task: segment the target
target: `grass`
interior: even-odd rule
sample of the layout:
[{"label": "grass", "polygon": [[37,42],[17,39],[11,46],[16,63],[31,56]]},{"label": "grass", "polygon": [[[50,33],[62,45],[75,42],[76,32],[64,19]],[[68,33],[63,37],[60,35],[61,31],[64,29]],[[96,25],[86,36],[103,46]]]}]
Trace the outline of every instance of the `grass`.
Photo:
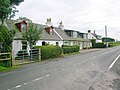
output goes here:
[{"label": "grass", "polygon": [[21,66],[17,66],[7,67],[0,66],[0,72],[3,72],[12,70],[20,67]]},{"label": "grass", "polygon": [[61,56],[66,56],[73,55],[80,54],[80,52],[75,52],[71,53],[64,54]]}]

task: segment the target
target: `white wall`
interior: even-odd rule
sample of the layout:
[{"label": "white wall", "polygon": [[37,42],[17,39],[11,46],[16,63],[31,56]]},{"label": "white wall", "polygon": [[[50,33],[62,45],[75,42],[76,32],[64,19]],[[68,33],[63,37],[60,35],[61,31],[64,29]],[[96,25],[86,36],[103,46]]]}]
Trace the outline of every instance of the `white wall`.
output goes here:
[{"label": "white wall", "polygon": [[56,42],[60,42],[59,43],[60,48],[63,44],[63,41],[55,41],[43,40],[39,40],[36,44],[36,46],[42,46],[42,42],[45,41],[47,43],[49,43],[49,45],[56,45]]},{"label": "white wall", "polygon": [[[12,47],[13,55],[14,59],[18,51],[22,50],[22,40],[13,40]],[[30,48],[28,44],[27,49],[28,54],[29,54]]]},{"label": "white wall", "polygon": [[13,55],[15,58],[15,54],[16,55],[18,51],[22,50],[22,41],[20,40],[13,40],[12,47]]},{"label": "white wall", "polygon": [[92,33],[88,33],[88,39],[96,39],[96,38]]},{"label": "white wall", "polygon": [[102,40],[96,40],[96,42],[102,42]]},{"label": "white wall", "polygon": [[73,33],[73,37],[76,38],[77,38],[77,32],[74,31]]}]

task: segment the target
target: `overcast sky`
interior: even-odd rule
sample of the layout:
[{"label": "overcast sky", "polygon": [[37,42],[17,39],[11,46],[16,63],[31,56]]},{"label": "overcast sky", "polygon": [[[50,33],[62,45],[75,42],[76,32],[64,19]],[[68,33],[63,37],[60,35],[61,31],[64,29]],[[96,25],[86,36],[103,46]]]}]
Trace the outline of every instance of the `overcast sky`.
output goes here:
[{"label": "overcast sky", "polygon": [[104,27],[105,29],[105,25],[107,25],[108,31],[108,36],[120,40],[120,0],[23,0],[25,1],[21,3],[17,9],[20,11],[17,13],[15,18],[22,17],[20,16],[27,17],[33,21],[33,22],[41,24],[45,24],[47,18],[52,18],[52,21],[54,26],[58,26],[58,22],[63,21],[65,28],[70,29],[76,30],[82,32],[87,32],[87,30],[93,30],[91,31],[96,30],[96,33],[102,35],[103,37],[105,36],[104,31],[105,33]]}]

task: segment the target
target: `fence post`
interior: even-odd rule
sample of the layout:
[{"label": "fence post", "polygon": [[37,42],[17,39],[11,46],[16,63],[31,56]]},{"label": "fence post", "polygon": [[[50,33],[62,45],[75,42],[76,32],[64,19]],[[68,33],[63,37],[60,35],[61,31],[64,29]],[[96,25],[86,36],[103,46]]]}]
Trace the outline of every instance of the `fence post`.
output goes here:
[{"label": "fence post", "polygon": [[39,47],[39,60],[41,60],[41,49]]},{"label": "fence post", "polygon": [[23,53],[23,60],[22,65],[24,62],[24,49],[22,55]]},{"label": "fence post", "polygon": [[30,61],[32,61],[32,49],[30,49]]},{"label": "fence post", "polygon": [[10,54],[12,55],[10,55],[11,59],[11,66],[13,66],[14,65],[13,56],[14,55],[13,52],[12,50]]}]

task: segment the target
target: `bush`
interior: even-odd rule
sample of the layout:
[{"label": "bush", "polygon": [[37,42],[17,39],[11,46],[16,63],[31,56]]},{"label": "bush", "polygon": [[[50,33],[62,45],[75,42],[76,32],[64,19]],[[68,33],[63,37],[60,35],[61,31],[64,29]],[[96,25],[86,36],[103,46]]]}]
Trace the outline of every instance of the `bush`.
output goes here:
[{"label": "bush", "polygon": [[94,45],[93,43],[93,48],[104,48],[105,47],[104,43],[95,43]]},{"label": "bush", "polygon": [[[6,67],[10,67],[11,65],[11,61],[9,60],[3,60],[5,61],[0,61],[0,66]],[[8,54],[2,54],[1,56],[0,54],[0,59],[10,58],[9,57],[11,56]]]},{"label": "bush", "polygon": [[6,60],[4,61],[0,61],[0,66],[7,67],[11,67],[11,63],[10,60]]},{"label": "bush", "polygon": [[34,48],[36,49],[41,48],[41,56],[42,60],[53,58],[55,58],[60,57],[62,53],[62,49],[58,46],[35,46]]},{"label": "bush", "polygon": [[64,54],[76,52],[79,52],[80,48],[79,46],[68,46],[64,45],[62,46],[63,52]]}]

